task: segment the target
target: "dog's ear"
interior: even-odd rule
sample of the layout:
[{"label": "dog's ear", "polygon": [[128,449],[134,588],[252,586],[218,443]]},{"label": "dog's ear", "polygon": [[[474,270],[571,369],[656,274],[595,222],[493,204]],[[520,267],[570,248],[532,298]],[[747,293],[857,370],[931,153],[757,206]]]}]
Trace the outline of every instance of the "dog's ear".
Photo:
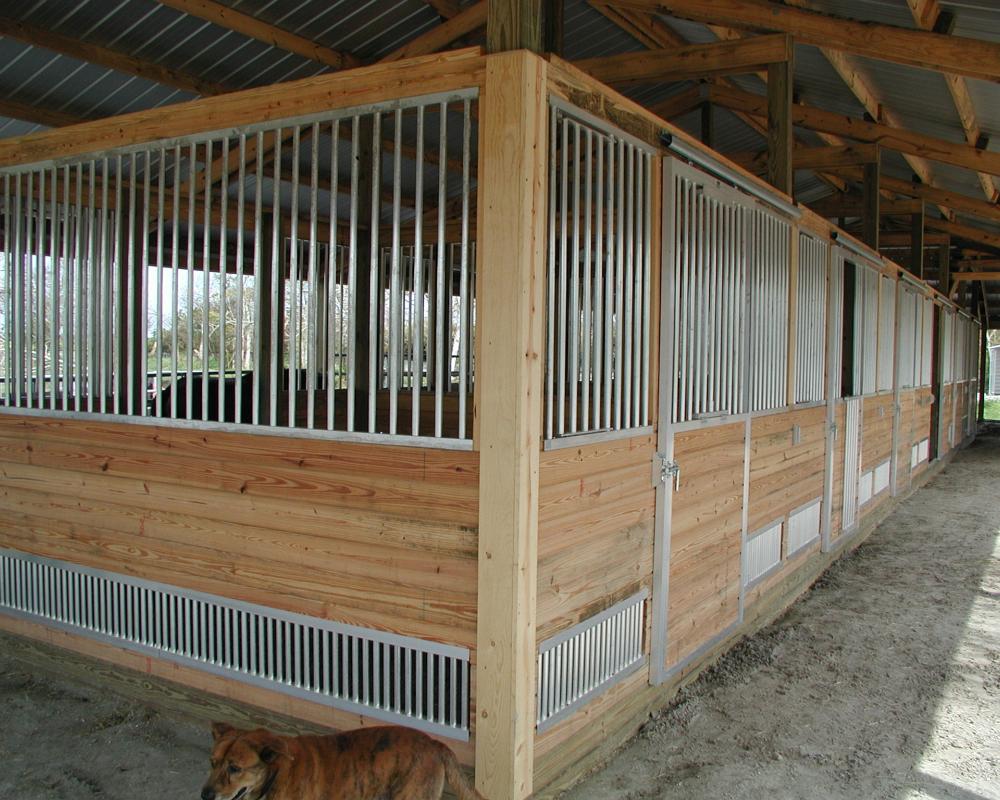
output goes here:
[{"label": "dog's ear", "polygon": [[226,723],[216,721],[218,722],[213,722],[211,728],[214,740],[217,741],[228,733],[234,730],[233,726]]},{"label": "dog's ear", "polygon": [[258,749],[260,760],[267,764],[272,764],[280,757],[290,757],[288,746],[286,740],[273,734],[269,734],[259,742]]}]

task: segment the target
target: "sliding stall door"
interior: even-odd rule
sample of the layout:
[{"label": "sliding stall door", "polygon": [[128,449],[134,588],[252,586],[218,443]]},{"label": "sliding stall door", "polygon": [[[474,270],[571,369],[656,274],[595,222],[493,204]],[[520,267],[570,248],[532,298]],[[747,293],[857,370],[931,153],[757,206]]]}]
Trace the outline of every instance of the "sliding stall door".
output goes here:
[{"label": "sliding stall door", "polygon": [[657,534],[654,581],[653,682],[662,682],[726,634],[741,619],[742,539],[744,533],[748,422],[744,417],[744,383],[746,373],[747,213],[732,191],[689,167],[667,159],[664,166],[664,249],[662,276],[661,376],[658,442],[661,474],[657,493]]}]

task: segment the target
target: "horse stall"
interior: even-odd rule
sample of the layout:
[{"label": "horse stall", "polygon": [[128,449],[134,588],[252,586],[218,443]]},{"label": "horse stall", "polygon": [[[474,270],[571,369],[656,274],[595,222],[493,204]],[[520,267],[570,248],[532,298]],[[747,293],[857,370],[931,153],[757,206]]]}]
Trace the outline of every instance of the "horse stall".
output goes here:
[{"label": "horse stall", "polygon": [[0,627],[189,686],[336,729],[389,721],[417,727],[448,742],[488,797],[523,797],[564,784],[627,737],[688,678],[743,634],[778,614],[838,555],[861,541],[887,509],[974,434],[980,326],[932,288],[681,132],[558,58],[468,49],[310,78],[0,142],[2,321],[0,447]]}]

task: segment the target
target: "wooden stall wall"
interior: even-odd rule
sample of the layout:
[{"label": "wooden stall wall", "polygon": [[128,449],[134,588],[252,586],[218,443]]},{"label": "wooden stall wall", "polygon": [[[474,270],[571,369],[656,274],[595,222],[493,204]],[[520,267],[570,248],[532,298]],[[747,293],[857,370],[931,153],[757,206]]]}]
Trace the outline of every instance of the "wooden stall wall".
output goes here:
[{"label": "wooden stall wall", "polygon": [[[774,585],[798,567],[801,558],[818,551],[821,545],[818,526],[816,540],[792,553],[789,541],[789,518],[791,513],[815,501],[822,503],[826,463],[826,425],[827,409],[825,405],[755,418],[751,421],[751,439],[749,453],[749,475],[748,536],[777,521],[782,525],[781,565],[770,576],[751,587],[745,596],[745,606],[749,608]],[[823,519],[821,508],[816,520]]]},{"label": "wooden stall wall", "polygon": [[[543,452],[540,461],[538,531],[537,642],[544,641],[645,588],[652,591],[655,490],[653,479],[655,435],[648,434],[609,442]],[[535,738],[535,784],[544,785],[595,746],[634,712],[630,699],[648,683],[648,669],[642,669]],[[647,632],[644,645],[648,653],[649,637]]]},{"label": "wooden stall wall", "polygon": [[830,538],[831,543],[836,541],[841,535],[843,530],[844,483],[846,446],[846,404],[842,401],[837,401],[834,405],[833,417],[835,429],[833,446],[832,483]]},{"label": "wooden stall wall", "polygon": [[901,493],[909,489],[913,467],[912,462],[913,446],[918,443],[915,421],[917,406],[917,390],[907,389],[900,391],[898,401],[898,419],[896,436],[895,459],[895,474],[894,493]]},{"label": "wooden stall wall", "polygon": [[[330,620],[459,645],[475,650],[477,593],[478,454],[87,421],[1,415],[0,428],[0,547],[11,549]],[[247,687],[241,696],[252,697],[257,690]]]},{"label": "wooden stall wall", "polygon": [[[933,390],[930,386],[917,388],[914,395],[913,425],[912,442],[917,445],[926,440],[929,448],[932,431],[932,421],[931,416],[934,411],[933,396]],[[925,458],[920,460],[912,469],[911,478],[915,479],[929,464],[929,459]]]},{"label": "wooden stall wall", "polygon": [[895,400],[892,394],[883,394],[864,398],[862,408],[862,426],[861,469],[862,483],[871,480],[871,490],[868,501],[860,504],[860,515],[870,512],[891,496],[889,482]]}]

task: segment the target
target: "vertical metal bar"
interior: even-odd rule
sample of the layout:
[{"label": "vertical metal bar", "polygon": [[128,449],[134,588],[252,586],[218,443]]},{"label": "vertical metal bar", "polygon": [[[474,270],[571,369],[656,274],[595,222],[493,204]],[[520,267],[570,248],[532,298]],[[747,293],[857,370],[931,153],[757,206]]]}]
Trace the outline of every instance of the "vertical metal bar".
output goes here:
[{"label": "vertical metal bar", "polygon": [[573,131],[573,182],[572,205],[572,240],[570,272],[569,335],[569,353],[563,352],[563,357],[568,359],[569,373],[568,377],[569,431],[575,433],[577,429],[579,378],[579,296],[580,270],[579,266],[580,248],[580,202],[581,132],[579,123],[571,123]]},{"label": "vertical metal bar", "polygon": [[238,424],[244,422],[242,413],[243,393],[244,343],[244,315],[245,273],[244,260],[245,238],[246,152],[246,133],[240,133],[238,145],[239,151],[237,212],[238,223],[236,232],[237,236],[236,247],[236,296],[234,347],[235,382],[234,387],[234,421]]},{"label": "vertical metal bar", "polygon": [[90,161],[88,172],[88,194],[89,206],[87,210],[87,254],[86,277],[86,339],[87,347],[86,372],[87,411],[95,411],[95,394],[97,390],[97,363],[99,342],[97,333],[98,321],[97,289],[96,282],[98,277],[96,260],[99,234],[96,217],[96,161]]},{"label": "vertical metal bar", "polygon": [[100,223],[99,257],[95,267],[97,274],[97,293],[99,301],[97,310],[98,330],[97,342],[98,350],[100,405],[100,413],[106,413],[107,409],[108,379],[109,334],[109,297],[107,292],[109,275],[107,259],[108,245],[108,202],[109,160],[103,157],[101,164],[102,175],[101,180],[101,198],[99,211]]},{"label": "vertical metal bar", "polygon": [[555,347],[555,276],[557,271],[556,254],[556,227],[558,222],[556,201],[558,113],[554,107],[549,108],[549,153],[548,212],[548,240],[546,326],[547,331],[546,342],[546,439],[552,439],[554,435],[554,403],[555,373],[554,369]]},{"label": "vertical metal bar", "polygon": [[594,187],[596,191],[596,204],[594,216],[594,228],[596,236],[593,252],[593,288],[592,379],[593,414],[590,424],[592,429],[600,429],[602,425],[602,392],[604,351],[603,346],[603,296],[605,267],[604,250],[604,203],[605,187],[604,164],[605,136],[598,134],[596,138],[596,174],[594,180]]},{"label": "vertical metal bar", "polygon": [[606,139],[608,159],[608,170],[606,184],[607,197],[606,220],[606,235],[604,307],[604,363],[603,367],[604,381],[603,388],[604,428],[611,429],[613,422],[613,407],[612,403],[613,389],[614,306],[615,256],[616,241],[614,220],[616,213],[615,191],[617,162],[615,140],[609,137]]},{"label": "vertical metal bar", "polygon": [[[329,227],[326,287],[326,358],[325,372],[326,376],[327,406],[327,430],[333,430],[335,426],[335,407],[336,391],[338,387],[337,369],[342,338],[340,334],[342,324],[346,315],[342,302],[331,302],[334,295],[342,301],[341,278],[337,257],[338,249],[337,239],[338,225],[339,171],[339,138],[340,120],[334,120],[331,124],[331,148],[330,152],[331,170],[330,199],[328,215]],[[353,193],[350,201],[354,202]],[[324,634],[324,645],[327,640]]]},{"label": "vertical metal bar", "polygon": [[252,326],[253,332],[253,362],[251,422],[255,425],[260,425],[261,376],[263,357],[261,338],[261,333],[270,322],[263,318],[264,298],[262,294],[263,250],[263,200],[262,195],[264,135],[262,130],[257,132],[255,142],[255,171],[253,255],[253,292],[254,298]]},{"label": "vertical metal bar", "polygon": [[121,344],[125,331],[122,317],[123,301],[122,292],[125,285],[122,279],[122,249],[123,237],[122,230],[123,174],[124,162],[122,154],[116,156],[115,177],[115,189],[112,256],[111,285],[111,308],[109,337],[111,349],[111,363],[109,368],[113,403],[112,407],[115,414],[121,413],[122,401],[122,385],[121,378],[125,365],[121,363],[123,355]]},{"label": "vertical metal bar", "polygon": [[378,362],[382,351],[380,331],[381,327],[380,312],[382,305],[380,275],[381,271],[378,230],[381,205],[381,113],[375,111],[373,119],[372,168],[372,207],[370,223],[370,252],[369,275],[370,291],[369,298],[369,333],[368,432],[376,432],[377,393],[381,372]]},{"label": "vertical metal bar", "polygon": [[625,272],[623,284],[623,298],[624,312],[619,324],[623,328],[624,340],[621,375],[622,395],[622,416],[621,427],[628,428],[632,425],[633,356],[634,334],[633,318],[635,313],[634,300],[634,222],[635,208],[634,199],[635,147],[631,145],[624,145],[626,154],[625,169],[625,205],[624,238]]},{"label": "vertical metal bar", "polygon": [[[11,206],[10,174],[3,174],[3,220],[4,226],[3,247],[4,335],[3,370],[0,376],[3,381],[3,395],[7,405],[13,405],[12,333],[13,329],[12,315],[14,306],[12,272],[13,253],[11,241],[11,222],[13,214]],[[6,558],[2,562],[6,570]]]},{"label": "vertical metal bar", "polygon": [[[156,222],[156,385],[156,417],[163,417],[163,239],[164,229],[163,215],[166,205],[166,151],[160,147],[160,160],[157,185]],[[206,231],[208,226],[206,222]]]},{"label": "vertical metal bar", "polygon": [[[284,244],[281,233],[281,207],[280,203],[282,144],[282,128],[274,129],[274,169],[272,199],[272,226],[270,268],[272,273],[270,307],[270,356],[268,360],[270,373],[269,388],[269,424],[277,427],[278,411],[279,377],[282,373],[282,365],[278,363],[278,354],[284,350],[280,347],[283,337],[281,322],[283,310],[279,301],[284,297],[283,289],[285,280],[284,267],[282,259]],[[294,234],[292,240],[292,252],[294,248]]]},{"label": "vertical metal bar", "polygon": [[299,299],[301,291],[300,268],[300,259],[301,251],[298,232],[299,222],[300,159],[301,155],[301,127],[297,125],[293,128],[292,141],[290,260],[289,286],[287,296],[289,341],[288,342],[288,427],[297,427],[297,401],[299,366],[301,362]]},{"label": "vertical metal bar", "polygon": [[458,439],[466,439],[466,419],[469,383],[471,376],[470,347],[472,320],[470,289],[469,248],[470,232],[469,227],[471,179],[470,168],[471,144],[471,100],[465,99],[463,111],[463,163],[460,296],[459,399]]},{"label": "vertical metal bar", "polygon": [[593,176],[593,132],[588,126],[585,138],[586,145],[585,162],[584,245],[582,303],[582,366],[581,407],[580,411],[581,429],[585,431],[591,430],[590,419],[590,402],[593,383],[593,366],[591,358],[593,292],[592,287],[593,264],[592,257],[593,218],[592,212]]},{"label": "vertical metal bar", "polygon": [[[141,296],[139,302],[139,313],[140,327],[133,333],[140,344],[135,350],[129,349],[130,355],[136,351],[140,353],[139,373],[141,377],[139,384],[142,388],[140,397],[135,398],[138,409],[133,406],[132,412],[144,416],[148,414],[149,399],[147,395],[148,369],[148,305],[149,261],[148,245],[150,222],[151,190],[151,176],[150,151],[144,151],[142,220],[141,257],[135,263],[135,267],[138,271],[138,292]],[[67,325],[67,331],[72,326]],[[133,183],[135,173],[133,169]]]},{"label": "vertical metal bar", "polygon": [[35,361],[35,355],[37,348],[37,315],[35,307],[36,269],[34,251],[35,228],[34,209],[34,173],[29,171],[26,178],[25,215],[26,226],[24,248],[24,289],[25,342],[23,360],[25,371],[25,402],[28,409],[34,406],[35,387],[38,376]]},{"label": "vertical metal bar", "polygon": [[423,234],[424,132],[424,105],[416,107],[416,141],[414,239],[413,292],[412,299],[414,316],[411,332],[412,345],[411,368],[412,373],[411,426],[411,435],[416,436],[420,434],[421,400],[421,392],[424,381],[424,343],[425,277],[424,273]]},{"label": "vertical metal bar", "polygon": [[[202,248],[202,273],[201,302],[203,307],[200,336],[201,350],[201,369],[200,392],[201,420],[207,420],[208,416],[210,361],[211,347],[209,317],[211,302],[211,241],[213,194],[213,177],[212,164],[214,156],[213,142],[209,140],[205,142],[204,195],[204,214]],[[188,419],[194,418],[193,412],[194,326],[195,279],[193,268],[193,229],[189,238],[190,243],[188,263],[189,267],[187,285],[189,307],[188,318],[188,337],[186,397],[186,415]],[[191,222],[193,227],[195,181],[192,162],[191,199]],[[192,143],[191,162],[195,161],[195,145]]]},{"label": "vertical metal bar", "polygon": [[347,376],[347,431],[354,431],[355,410],[356,372],[358,368],[356,355],[357,343],[358,316],[360,312],[357,306],[357,278],[358,210],[358,191],[360,160],[360,116],[354,116],[352,120],[351,147],[351,166],[350,225],[348,259],[348,321]]},{"label": "vertical metal bar", "polygon": [[[396,108],[394,116],[392,239],[390,258],[389,338],[388,375],[389,410],[388,429],[390,434],[396,434],[398,422],[398,394],[400,385],[401,341],[402,288],[400,269],[400,238],[401,186],[402,108]],[[418,228],[421,220],[417,219],[416,224]]]},{"label": "vertical metal bar", "polygon": [[51,266],[52,278],[51,293],[46,293],[46,299],[50,307],[51,331],[49,352],[51,355],[49,399],[49,408],[54,411],[57,407],[57,398],[60,391],[61,366],[60,361],[60,313],[61,265],[58,257],[59,249],[59,233],[60,229],[58,197],[58,169],[52,166],[50,176],[50,233],[48,262]]},{"label": "vertical metal bar", "polygon": [[556,357],[558,365],[557,388],[557,415],[556,433],[561,436],[566,433],[567,323],[567,304],[568,300],[567,275],[569,256],[568,252],[569,182],[569,121],[564,118],[560,120],[561,132],[561,173],[559,211],[560,217],[560,250],[558,274],[559,284],[558,307],[558,342],[556,350]]},{"label": "vertical metal bar", "polygon": [[[178,312],[179,300],[178,296],[179,284],[179,220],[180,198],[180,145],[174,149],[173,190],[173,208],[171,238],[171,308],[170,313],[171,355],[170,418],[177,418],[177,371],[178,349]],[[165,175],[161,166],[161,197],[165,192]],[[159,260],[162,286],[163,259]],[[186,411],[190,415],[190,402]],[[162,332],[163,322],[162,317],[160,323]],[[163,151],[163,161],[167,159]],[[162,378],[162,361],[160,372]]]},{"label": "vertical metal bar", "polygon": [[647,153],[643,156],[643,171],[642,175],[643,201],[642,205],[643,215],[642,258],[642,337],[641,360],[642,378],[640,388],[641,394],[640,425],[648,425],[650,421],[649,405],[650,401],[651,341],[651,281],[652,259],[652,209],[653,205],[652,190],[652,175],[653,159],[651,154]]},{"label": "vertical metal bar", "polygon": [[[226,421],[225,408],[226,386],[227,336],[226,337],[228,306],[227,290],[228,286],[228,232],[229,166],[230,145],[228,136],[224,136],[221,145],[221,162],[224,166],[220,171],[220,198],[219,249],[219,342],[219,352],[217,362],[217,374],[218,378],[217,395],[218,412],[215,418],[219,421]],[[206,319],[211,305],[210,299],[206,297],[205,304]],[[208,417],[208,403],[203,405],[203,419]],[[236,229],[238,234],[242,223],[240,219]],[[242,195],[242,184],[238,189]],[[209,352],[211,348],[205,348],[205,353]],[[204,269],[209,270],[208,263]]]},{"label": "vertical metal bar", "polygon": [[[321,331],[319,327],[317,290],[318,284],[318,193],[319,171],[319,123],[313,123],[311,130],[310,173],[310,216],[308,262],[307,326],[305,334],[307,338],[306,354],[307,426],[310,430],[315,427],[315,392],[317,380],[317,358],[319,339]],[[331,187],[331,192],[336,192],[335,183]],[[330,224],[335,224],[331,219]]]},{"label": "vertical metal bar", "polygon": [[[443,400],[446,372],[446,358],[444,348],[448,338],[450,310],[450,296],[446,304],[445,288],[445,236],[447,157],[447,103],[443,101],[440,105],[439,118],[438,191],[436,289],[436,318],[434,322],[435,337],[435,364],[437,371],[435,379],[435,437],[441,437],[443,429]],[[449,312],[446,316],[446,305]]]},{"label": "vertical metal bar", "polygon": [[625,174],[628,168],[625,152],[626,144],[620,139],[617,143],[618,153],[618,165],[616,191],[616,213],[615,228],[616,232],[615,263],[615,307],[614,380],[614,429],[621,430],[623,423],[622,406],[623,394],[624,328],[625,254]]}]

